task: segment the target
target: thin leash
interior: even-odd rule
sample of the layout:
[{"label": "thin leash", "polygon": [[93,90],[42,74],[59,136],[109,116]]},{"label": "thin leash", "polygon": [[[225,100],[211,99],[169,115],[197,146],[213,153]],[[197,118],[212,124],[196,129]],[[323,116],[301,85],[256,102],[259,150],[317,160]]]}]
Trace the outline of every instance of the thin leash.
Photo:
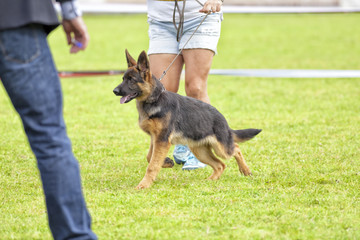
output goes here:
[{"label": "thin leash", "polygon": [[[170,64],[164,71],[160,78],[159,77],[159,81],[161,81],[168,71],[175,61],[179,56],[188,43],[192,38],[202,24],[204,22],[208,15],[212,13],[211,9],[205,16],[197,27],[189,38],[184,45],[183,48],[180,49],[178,53]],[[202,5],[199,1],[197,2],[203,6],[203,3]]]}]

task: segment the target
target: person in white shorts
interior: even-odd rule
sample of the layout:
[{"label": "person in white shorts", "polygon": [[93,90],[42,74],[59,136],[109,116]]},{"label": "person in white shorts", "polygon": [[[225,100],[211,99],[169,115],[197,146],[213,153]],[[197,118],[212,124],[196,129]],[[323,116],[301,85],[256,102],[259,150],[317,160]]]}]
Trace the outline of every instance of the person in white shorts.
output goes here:
[{"label": "person in white shorts", "polygon": [[[179,88],[180,77],[184,64],[185,66],[185,91],[187,96],[195,98],[210,104],[209,97],[207,93],[207,79],[212,63],[213,57],[217,52],[217,46],[220,35],[221,23],[223,17],[221,9],[222,5],[222,0],[184,0],[180,1],[162,0],[147,0],[148,13],[149,33],[150,40],[148,52],[150,63],[150,68],[155,77],[159,78],[178,53],[180,49],[183,49],[182,53],[176,60],[162,80],[163,85],[168,91],[177,92]],[[207,166],[197,160],[186,145],[176,145],[173,153],[176,163],[180,164],[184,164],[183,170],[191,170]],[[190,37],[204,18],[206,18],[194,35]],[[187,40],[191,37],[190,41],[184,46]]]}]

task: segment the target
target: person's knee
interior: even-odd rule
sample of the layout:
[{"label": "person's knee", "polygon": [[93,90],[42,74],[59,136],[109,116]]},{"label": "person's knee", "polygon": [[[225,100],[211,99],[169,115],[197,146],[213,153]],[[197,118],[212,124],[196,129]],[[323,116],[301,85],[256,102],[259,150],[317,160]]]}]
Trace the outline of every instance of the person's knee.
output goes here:
[{"label": "person's knee", "polygon": [[186,94],[187,96],[192,97],[198,99],[202,99],[204,95],[206,95],[207,94],[206,85],[204,86],[201,84],[191,83],[187,83],[185,86]]},{"label": "person's knee", "polygon": [[168,91],[172,92],[177,93],[179,89],[179,86],[175,84],[168,84],[166,85],[164,84],[165,89]]}]

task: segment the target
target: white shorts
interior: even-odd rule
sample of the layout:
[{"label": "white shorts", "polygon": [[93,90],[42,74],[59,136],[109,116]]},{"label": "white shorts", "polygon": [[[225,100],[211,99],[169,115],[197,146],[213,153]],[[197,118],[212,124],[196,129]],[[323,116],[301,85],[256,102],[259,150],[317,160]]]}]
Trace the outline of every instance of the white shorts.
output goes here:
[{"label": "white shorts", "polygon": [[149,44],[148,55],[164,53],[171,54],[178,54],[179,49],[208,49],[212,51],[216,54],[217,52],[217,46],[220,35],[221,27],[221,13],[215,13],[208,15],[197,31],[184,48],[185,44],[206,15],[184,22],[183,29],[183,35],[178,43],[176,39],[177,31],[174,26],[173,22],[161,22],[148,18],[149,28],[149,32],[148,30],[150,40]]}]

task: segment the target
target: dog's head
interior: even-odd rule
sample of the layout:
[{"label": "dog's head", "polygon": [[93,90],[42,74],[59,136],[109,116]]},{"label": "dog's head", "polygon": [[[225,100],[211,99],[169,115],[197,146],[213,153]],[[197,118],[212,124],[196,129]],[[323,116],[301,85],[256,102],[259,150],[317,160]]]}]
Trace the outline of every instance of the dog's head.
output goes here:
[{"label": "dog's head", "polygon": [[119,85],[113,90],[114,94],[118,96],[123,96],[120,100],[121,104],[129,102],[134,99],[141,101],[143,101],[147,99],[151,93],[153,87],[153,82],[149,66],[149,61],[146,52],[142,51],[138,58],[137,63],[131,56],[127,50],[125,50],[127,62],[128,64],[128,68],[123,77],[123,82]]}]

